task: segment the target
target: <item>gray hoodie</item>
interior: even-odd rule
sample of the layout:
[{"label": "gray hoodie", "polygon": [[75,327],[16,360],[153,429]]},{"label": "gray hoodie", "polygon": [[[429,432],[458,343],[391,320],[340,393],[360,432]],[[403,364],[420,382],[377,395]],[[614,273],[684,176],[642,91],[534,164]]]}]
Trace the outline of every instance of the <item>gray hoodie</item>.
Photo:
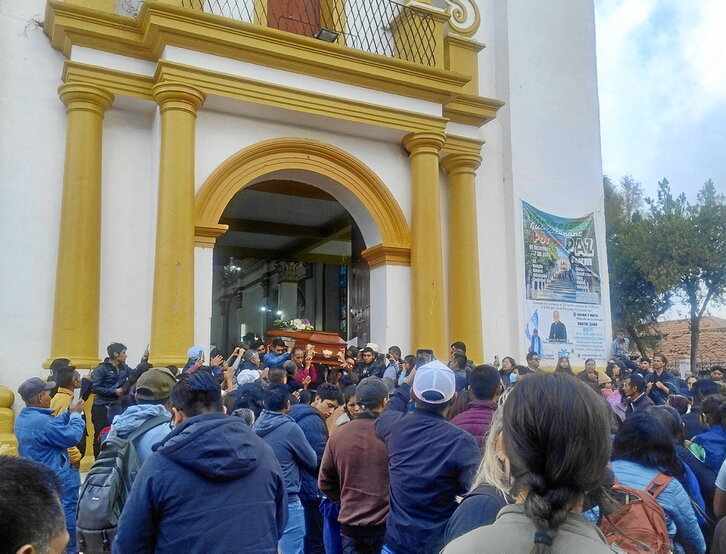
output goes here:
[{"label": "gray hoodie", "polygon": [[[140,404],[128,407],[124,413],[115,417],[112,426],[120,437],[125,437],[137,429],[149,419],[159,416],[166,416],[170,421],[171,415],[163,405],[153,404]],[[171,432],[171,428],[169,424],[162,424],[148,430],[142,435],[136,439],[135,447],[141,465],[153,452],[153,447],[160,442]]]},{"label": "gray hoodie", "polygon": [[301,481],[300,466],[313,471],[317,468],[317,456],[298,424],[290,417],[281,413],[264,410],[252,428],[260,438],[273,449],[282,469],[289,503],[297,500]]}]

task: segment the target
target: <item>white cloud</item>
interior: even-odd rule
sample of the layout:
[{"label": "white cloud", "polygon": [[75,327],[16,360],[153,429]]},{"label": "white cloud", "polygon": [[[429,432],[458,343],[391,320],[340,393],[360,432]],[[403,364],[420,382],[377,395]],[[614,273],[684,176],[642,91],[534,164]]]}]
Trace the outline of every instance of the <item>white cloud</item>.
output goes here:
[{"label": "white cloud", "polygon": [[716,98],[726,99],[726,50],[723,45],[724,28],[726,27],[726,3],[722,0],[702,0],[694,7],[698,15],[698,22],[684,33],[684,57],[691,66],[694,77],[705,91]]},{"label": "white cloud", "polygon": [[674,189],[687,191],[700,185],[711,176],[720,188],[726,191],[726,159],[714,153],[726,151],[726,133],[714,133],[714,122],[726,122],[726,51],[720,44],[726,22],[726,2],[722,0],[596,0],[598,66],[604,170],[615,179],[630,172],[645,185],[648,192],[652,193],[658,180],[666,176],[675,184]]}]

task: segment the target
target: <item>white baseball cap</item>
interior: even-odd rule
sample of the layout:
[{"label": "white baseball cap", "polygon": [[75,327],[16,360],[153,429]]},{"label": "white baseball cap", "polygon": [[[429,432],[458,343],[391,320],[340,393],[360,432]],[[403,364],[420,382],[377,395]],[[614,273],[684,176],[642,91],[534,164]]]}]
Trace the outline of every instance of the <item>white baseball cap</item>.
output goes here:
[{"label": "white baseball cap", "polygon": [[433,360],[418,368],[415,375],[413,386],[413,391],[416,397],[425,402],[432,404],[440,404],[449,401],[454,395],[456,390],[454,373],[451,369],[441,362],[437,360]]}]

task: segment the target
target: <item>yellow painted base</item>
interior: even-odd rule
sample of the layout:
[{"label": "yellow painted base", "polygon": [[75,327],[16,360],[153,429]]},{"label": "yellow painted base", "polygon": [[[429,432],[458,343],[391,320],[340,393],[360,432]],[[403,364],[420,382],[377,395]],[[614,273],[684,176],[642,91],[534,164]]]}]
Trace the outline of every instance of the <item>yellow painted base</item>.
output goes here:
[{"label": "yellow painted base", "polygon": [[11,407],[14,401],[15,393],[6,387],[0,386],[0,455],[18,455],[18,441],[14,434],[14,423],[15,415]]}]

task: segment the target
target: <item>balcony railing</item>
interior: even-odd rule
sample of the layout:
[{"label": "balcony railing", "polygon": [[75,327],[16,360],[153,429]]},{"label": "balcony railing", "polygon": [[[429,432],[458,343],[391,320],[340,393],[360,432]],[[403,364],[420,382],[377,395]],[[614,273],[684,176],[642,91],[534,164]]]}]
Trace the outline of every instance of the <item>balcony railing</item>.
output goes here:
[{"label": "balcony railing", "polygon": [[436,66],[435,54],[436,48],[435,22],[430,13],[389,0],[182,0],[182,6],[201,11],[346,46],[355,49],[401,59],[428,66]]}]

